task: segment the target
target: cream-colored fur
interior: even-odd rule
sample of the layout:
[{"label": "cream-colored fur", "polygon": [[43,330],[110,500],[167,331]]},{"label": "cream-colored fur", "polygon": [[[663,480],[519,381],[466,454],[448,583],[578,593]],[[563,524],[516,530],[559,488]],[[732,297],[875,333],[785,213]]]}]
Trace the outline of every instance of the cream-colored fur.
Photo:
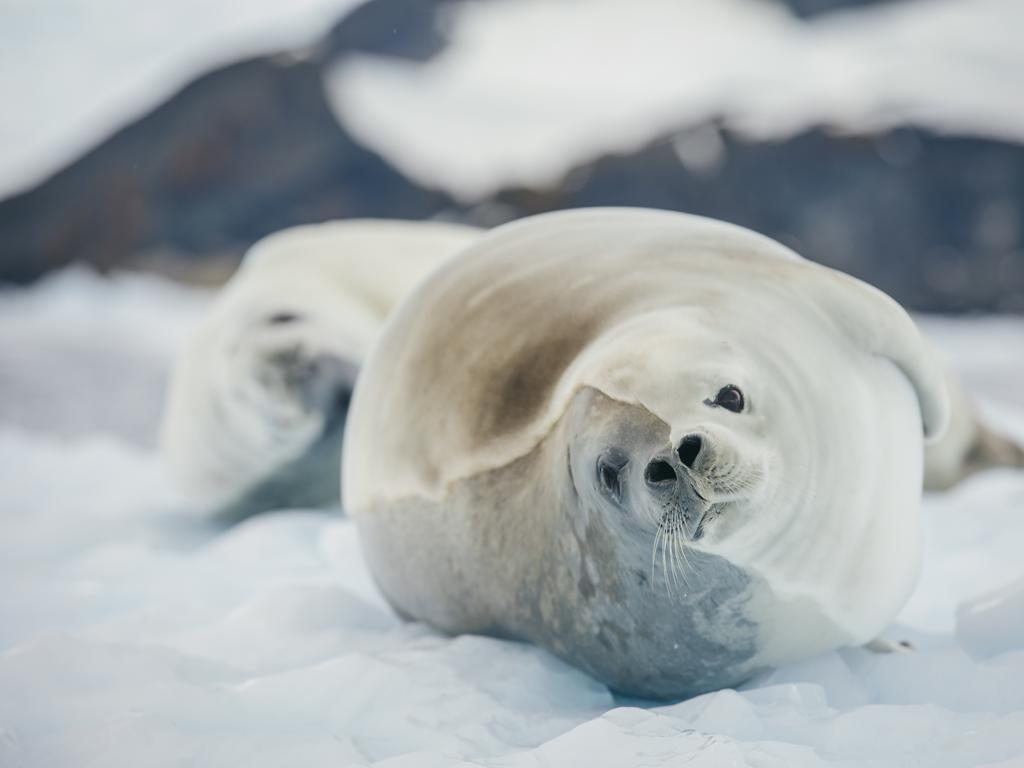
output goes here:
[{"label": "cream-colored fur", "polygon": [[267,237],[252,247],[234,277],[226,285],[177,361],[166,404],[160,441],[167,465],[187,498],[209,509],[231,504],[287,463],[299,460],[321,435],[330,414],[297,396],[295,379],[304,376],[335,376],[330,385],[349,388],[393,306],[437,265],[478,236],[478,230],[456,224],[375,220],[349,220],[292,228]]}]

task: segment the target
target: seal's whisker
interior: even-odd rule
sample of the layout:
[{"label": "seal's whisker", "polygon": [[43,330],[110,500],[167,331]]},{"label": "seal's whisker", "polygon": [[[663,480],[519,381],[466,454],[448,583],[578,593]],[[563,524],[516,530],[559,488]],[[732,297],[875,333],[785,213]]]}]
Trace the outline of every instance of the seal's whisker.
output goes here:
[{"label": "seal's whisker", "polygon": [[655,589],[656,573],[656,559],[659,542],[662,536],[662,530],[659,524],[655,533],[651,555],[651,575],[650,582],[652,591]]},{"label": "seal's whisker", "polygon": [[678,575],[679,571],[678,550],[678,532],[673,531],[669,544],[670,544],[671,574],[674,588],[679,589],[679,584]]},{"label": "seal's whisker", "polygon": [[672,595],[670,576],[671,565],[670,560],[669,543],[671,539],[671,531],[665,528],[660,545],[661,549],[662,569],[662,573],[667,592]]},{"label": "seal's whisker", "polygon": [[665,539],[667,535],[659,525],[659,531],[662,532],[661,541],[661,563],[662,579],[666,586],[666,590],[671,594],[671,590],[668,581],[668,576],[665,547]]},{"label": "seal's whisker", "polygon": [[678,532],[674,531],[669,543],[671,558],[673,583],[678,589],[679,585],[679,573],[680,565],[678,548],[679,538]]},{"label": "seal's whisker", "polygon": [[680,564],[679,573],[680,577],[683,581],[683,587],[688,593],[690,590],[690,585],[686,578],[686,573],[690,568],[690,562],[686,555],[686,542],[680,540],[679,545],[679,554]]},{"label": "seal's whisker", "polygon": [[686,553],[686,544],[680,536],[676,543],[679,550],[680,564],[680,576],[682,580],[685,592],[689,592],[689,584],[686,575],[690,567],[690,565]]},{"label": "seal's whisker", "polygon": [[669,529],[662,543],[664,571],[667,592],[671,599],[675,595],[673,576],[674,563],[672,559],[671,543],[673,532]]}]

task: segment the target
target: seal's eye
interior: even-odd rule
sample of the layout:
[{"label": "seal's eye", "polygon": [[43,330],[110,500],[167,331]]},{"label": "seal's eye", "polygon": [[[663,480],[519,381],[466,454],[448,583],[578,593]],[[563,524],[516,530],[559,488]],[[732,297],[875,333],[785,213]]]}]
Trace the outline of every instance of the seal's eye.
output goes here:
[{"label": "seal's eye", "polygon": [[713,402],[708,404],[724,408],[735,413],[743,411],[745,404],[745,400],[743,394],[739,388],[733,385],[727,385],[719,390]]},{"label": "seal's eye", "polygon": [[627,458],[618,451],[609,451],[598,457],[596,469],[598,480],[603,491],[617,503],[621,503],[622,498],[621,477],[622,471],[628,462]]}]

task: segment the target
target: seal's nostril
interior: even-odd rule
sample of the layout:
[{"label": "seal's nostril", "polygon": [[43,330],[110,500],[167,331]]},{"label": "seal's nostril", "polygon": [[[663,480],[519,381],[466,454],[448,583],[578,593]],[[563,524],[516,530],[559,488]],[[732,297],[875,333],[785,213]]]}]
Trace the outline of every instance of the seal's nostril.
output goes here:
[{"label": "seal's nostril", "polygon": [[680,460],[686,467],[691,468],[699,455],[702,447],[702,440],[700,436],[696,435],[689,435],[682,440],[677,450]]},{"label": "seal's nostril", "polygon": [[647,466],[645,472],[645,477],[648,483],[657,484],[668,482],[674,482],[678,479],[675,471],[670,464],[662,460],[652,460]]}]

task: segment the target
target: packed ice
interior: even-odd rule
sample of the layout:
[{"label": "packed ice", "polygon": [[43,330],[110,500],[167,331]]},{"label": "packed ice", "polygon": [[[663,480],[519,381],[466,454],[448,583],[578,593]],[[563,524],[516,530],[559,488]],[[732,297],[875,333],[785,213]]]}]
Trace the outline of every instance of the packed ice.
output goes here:
[{"label": "packed ice", "polygon": [[[505,766],[979,766],[1019,766],[1024,750],[1024,474],[1006,469],[976,476],[948,494],[928,496],[922,504],[929,543],[919,589],[885,637],[912,642],[914,650],[882,654],[849,648],[766,674],[742,687],[671,704],[626,700],[541,650],[524,644],[475,636],[449,637],[397,617],[378,594],[361,559],[355,528],[339,510],[282,510],[224,529],[176,501],[152,447],[162,388],[174,351],[208,301],[208,295],[138,274],[101,278],[72,269],[31,289],[0,293],[0,687],[0,766],[108,766]],[[923,319],[924,328],[962,375],[990,420],[1024,438],[1024,320],[999,318]]]}]

